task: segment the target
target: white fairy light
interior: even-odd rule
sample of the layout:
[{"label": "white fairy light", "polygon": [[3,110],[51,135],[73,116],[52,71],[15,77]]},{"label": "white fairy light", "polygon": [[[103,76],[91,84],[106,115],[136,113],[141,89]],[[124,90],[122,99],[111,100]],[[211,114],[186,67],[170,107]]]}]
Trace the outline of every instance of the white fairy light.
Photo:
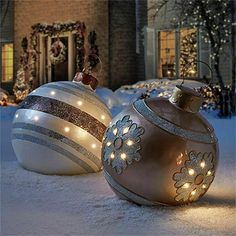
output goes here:
[{"label": "white fairy light", "polygon": [[50,93],[52,96],[55,95],[56,92],[55,91],[51,91]]},{"label": "white fairy light", "polygon": [[77,100],[77,104],[80,106],[82,106],[83,102],[79,100],[78,102]]},{"label": "white fairy light", "polygon": [[189,169],[188,171],[189,175],[194,175],[195,171],[193,169]]},{"label": "white fairy light", "polygon": [[113,131],[113,134],[116,135],[118,131],[118,129],[116,127]]},{"label": "white fairy light", "polygon": [[196,193],[196,189],[192,191],[191,194],[191,195],[195,195]]},{"label": "white fairy light", "polygon": [[69,127],[65,127],[64,130],[65,132],[69,132],[70,130],[70,128]]},{"label": "white fairy light", "polygon": [[190,184],[188,183],[186,183],[181,187],[185,188],[189,188]]},{"label": "white fairy light", "polygon": [[126,158],[126,154],[124,153],[121,154],[121,159],[125,160]]},{"label": "white fairy light", "polygon": [[96,144],[93,143],[91,146],[94,150],[97,146],[96,145]]},{"label": "white fairy light", "polygon": [[112,145],[111,144],[111,142],[109,141],[105,144],[108,146]]},{"label": "white fairy light", "polygon": [[113,159],[114,159],[115,156],[114,153],[111,153],[110,158]]},{"label": "white fairy light", "polygon": [[128,133],[129,129],[129,127],[125,127],[123,130],[123,134],[124,134]]},{"label": "white fairy light", "polygon": [[204,168],[206,164],[205,165],[205,161],[202,161],[200,164],[201,167]]},{"label": "white fairy light", "polygon": [[39,119],[39,117],[38,116],[34,116],[34,119],[33,117],[34,121],[38,121]]},{"label": "white fairy light", "polygon": [[133,141],[132,140],[128,140],[127,143],[128,146],[132,146],[133,145]]},{"label": "white fairy light", "polygon": [[16,113],[15,118],[18,118],[19,116],[19,114],[17,114]]},{"label": "white fairy light", "polygon": [[105,120],[105,115],[101,115],[101,119],[104,120]]}]

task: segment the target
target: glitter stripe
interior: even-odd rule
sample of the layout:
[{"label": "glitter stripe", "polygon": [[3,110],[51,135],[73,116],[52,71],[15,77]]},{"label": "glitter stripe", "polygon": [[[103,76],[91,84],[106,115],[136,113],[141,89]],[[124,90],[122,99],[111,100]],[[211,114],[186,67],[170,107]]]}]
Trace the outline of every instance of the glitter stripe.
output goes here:
[{"label": "glitter stripe", "polygon": [[180,137],[194,141],[206,143],[213,143],[217,142],[217,139],[215,138],[214,133],[210,134],[206,134],[194,132],[184,129],[162,118],[152,111],[150,107],[145,103],[145,100],[139,100],[135,102],[134,101],[133,105],[136,110],[146,119],[153,124],[166,131],[174,135],[176,135]]},{"label": "glitter stripe", "polygon": [[71,123],[77,126],[82,128],[88,132],[96,138],[101,142],[105,131],[106,130],[106,126],[96,119],[90,115],[85,112],[82,111],[78,108],[76,108],[66,103],[59,101],[55,99],[45,97],[37,96],[31,95],[33,96],[29,96],[21,103],[20,108],[25,109],[30,109],[39,111],[47,113],[53,115]]},{"label": "glitter stripe", "polygon": [[119,184],[111,177],[109,173],[104,170],[104,176],[107,181],[115,190],[128,199],[138,204],[145,205],[164,205],[164,204],[156,202],[150,201],[128,190]]},{"label": "glitter stripe", "polygon": [[[90,94],[92,95],[90,96],[95,96],[98,98],[98,99],[95,103],[95,100],[88,96],[87,96],[85,92],[88,92],[77,86],[72,84],[71,87],[74,87],[79,90],[83,91],[83,96],[85,99],[87,101],[94,105],[100,109],[105,113],[108,113],[110,115],[108,108],[104,105],[106,104],[101,103],[99,99],[94,92]],[[72,94],[78,97],[79,97],[80,94],[77,92],[69,88],[70,86],[70,84],[69,83],[61,82],[59,83],[62,84],[67,87],[63,87],[59,85],[51,83],[47,84],[46,84],[43,86],[42,87],[50,88],[59,90],[65,92],[69,94]]]},{"label": "glitter stripe", "polygon": [[31,124],[23,123],[24,122],[13,123],[13,129],[18,128],[29,130],[31,130],[55,139],[73,148],[78,152],[82,154],[88,158],[90,160],[100,169],[101,165],[101,163],[100,159],[83,147],[77,143],[60,134],[56,132],[43,127]]},{"label": "glitter stripe", "polygon": [[50,143],[45,140],[35,137],[31,135],[26,134],[12,133],[12,140],[18,139],[16,140],[22,140],[48,147],[49,148],[67,157],[72,161],[77,164],[82,168],[89,173],[91,173],[95,171],[86,163],[68,151],[53,143]]}]

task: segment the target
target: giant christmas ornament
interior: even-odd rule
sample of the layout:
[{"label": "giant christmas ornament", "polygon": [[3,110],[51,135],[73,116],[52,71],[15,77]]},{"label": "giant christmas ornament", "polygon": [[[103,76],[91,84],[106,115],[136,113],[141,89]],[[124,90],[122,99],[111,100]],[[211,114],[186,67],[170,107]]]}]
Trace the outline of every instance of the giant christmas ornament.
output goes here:
[{"label": "giant christmas ornament", "polygon": [[122,198],[139,204],[152,205],[160,204],[177,205],[191,202],[197,200],[206,193],[214,178],[218,160],[218,143],[212,127],[198,112],[202,101],[201,95],[189,88],[182,86],[176,86],[173,94],[169,100],[162,98],[155,98],[144,100],[138,100],[131,106],[113,119],[106,132],[104,137],[102,153],[102,159],[104,167],[104,174],[107,181],[116,194]]},{"label": "giant christmas ornament", "polygon": [[76,76],[78,82],[55,82],[46,84],[33,91],[22,103],[20,107],[17,111],[13,122],[12,139],[12,144],[18,160],[21,165],[27,169],[46,174],[79,174],[99,171],[101,168],[101,151],[102,139],[107,126],[111,120],[111,115],[108,108],[95,94],[93,90],[97,84],[94,77],[81,73]]}]

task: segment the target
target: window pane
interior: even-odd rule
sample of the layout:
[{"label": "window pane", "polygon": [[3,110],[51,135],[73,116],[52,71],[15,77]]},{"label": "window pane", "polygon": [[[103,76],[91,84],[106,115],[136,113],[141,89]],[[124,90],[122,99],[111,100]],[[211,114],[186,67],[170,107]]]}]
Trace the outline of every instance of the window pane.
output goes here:
[{"label": "window pane", "polygon": [[174,77],[175,75],[175,63],[174,65],[175,59],[175,31],[164,31],[160,32],[160,53],[159,66],[158,71],[159,69],[159,75],[162,77]]},{"label": "window pane", "polygon": [[6,45],[2,46],[2,82],[8,82],[13,80],[13,44],[4,44]]},{"label": "window pane", "polygon": [[196,77],[198,76],[197,65],[197,33],[196,29],[181,29],[180,32],[180,77]]}]

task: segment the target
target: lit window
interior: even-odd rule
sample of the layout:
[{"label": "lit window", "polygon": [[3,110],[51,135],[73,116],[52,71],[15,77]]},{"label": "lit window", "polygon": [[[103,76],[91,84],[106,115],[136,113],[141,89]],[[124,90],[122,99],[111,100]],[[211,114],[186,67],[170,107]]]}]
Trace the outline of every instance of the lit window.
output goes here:
[{"label": "lit window", "polygon": [[174,77],[175,75],[175,31],[164,31],[160,32],[160,54],[159,73],[161,77]]},{"label": "lit window", "polygon": [[4,44],[2,47],[2,52],[1,50],[2,56],[1,54],[2,58],[2,81],[0,82],[8,82],[13,80],[13,44],[11,43],[7,44]]}]

